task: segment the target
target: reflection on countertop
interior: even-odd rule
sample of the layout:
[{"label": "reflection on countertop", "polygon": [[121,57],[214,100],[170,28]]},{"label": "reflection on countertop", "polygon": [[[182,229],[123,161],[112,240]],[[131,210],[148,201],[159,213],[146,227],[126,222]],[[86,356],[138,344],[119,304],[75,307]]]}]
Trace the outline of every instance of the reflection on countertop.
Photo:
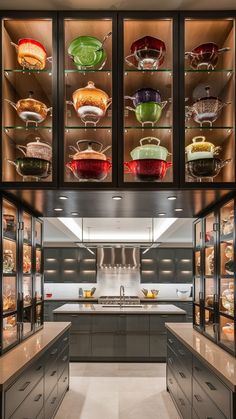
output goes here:
[{"label": "reflection on countertop", "polygon": [[199,332],[195,331],[192,325],[188,323],[166,323],[167,329],[172,333],[195,354],[201,359],[206,362],[211,369],[230,387],[232,391],[236,391],[236,359],[231,355],[211,341],[207,338],[201,335]]},{"label": "reflection on countertop", "polygon": [[65,304],[58,308],[53,311],[53,313],[58,314],[77,314],[92,313],[99,314],[97,313],[104,314],[118,313],[139,314],[186,314],[185,311],[171,304],[170,305],[146,304],[138,306],[132,306],[134,305],[119,307],[97,304],[76,304]]}]

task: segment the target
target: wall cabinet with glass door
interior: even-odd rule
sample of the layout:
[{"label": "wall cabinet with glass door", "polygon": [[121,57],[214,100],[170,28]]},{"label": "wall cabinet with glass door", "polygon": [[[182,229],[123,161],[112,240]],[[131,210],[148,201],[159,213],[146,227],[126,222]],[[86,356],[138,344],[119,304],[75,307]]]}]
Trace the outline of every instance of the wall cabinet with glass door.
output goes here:
[{"label": "wall cabinet with glass door", "polygon": [[32,12],[16,13],[2,13],[1,22],[2,75],[2,130],[1,153],[1,182],[6,185],[17,187],[28,184],[32,186],[36,182],[42,184],[54,184],[57,169],[56,164],[57,157],[56,146],[57,112],[56,108],[57,88],[57,70],[56,15]]},{"label": "wall cabinet with glass door", "polygon": [[[234,224],[235,210],[235,200],[230,200],[219,207],[214,211],[195,223],[195,237],[194,248],[195,256],[194,279],[194,327],[228,351],[236,356],[235,321],[235,266],[234,262],[235,236],[235,228]],[[202,234],[201,244],[199,248],[199,234],[201,228]]]},{"label": "wall cabinet with glass door", "polygon": [[158,183],[158,187],[162,185],[173,185],[175,178],[177,159],[175,155],[177,142],[177,131],[174,127],[175,123],[174,104],[176,97],[176,80],[177,75],[176,68],[178,48],[174,48],[174,41],[176,37],[177,21],[173,15],[168,15],[145,13],[130,13],[120,14],[119,27],[119,71],[120,83],[119,94],[120,98],[119,107],[124,111],[119,113],[119,137],[121,141],[118,145],[121,149],[120,177],[122,184],[139,184],[145,181],[145,185]]},{"label": "wall cabinet with glass door", "polygon": [[[180,27],[182,43],[180,50],[180,63],[183,63],[184,72],[181,73],[180,85],[182,93],[182,107],[185,111],[183,119],[180,123],[181,129],[181,138],[185,138],[185,173],[183,183],[195,187],[202,187],[205,183],[209,188],[209,182],[215,184],[233,184],[235,180],[235,169],[236,165],[235,154],[235,18],[235,14],[207,12],[207,13],[181,15]],[[180,160],[184,160],[183,152]]]},{"label": "wall cabinet with glass door", "polygon": [[116,17],[109,13],[95,13],[85,13],[62,14],[60,18],[60,85],[61,89],[60,94],[60,113],[65,116],[61,120],[61,132],[63,132],[61,168],[62,181],[63,185],[78,185],[86,187],[99,183],[108,186],[115,182],[114,174],[116,169],[115,160],[117,155],[114,143],[114,138],[116,134],[116,98],[114,92],[114,86],[117,79],[116,58]]},{"label": "wall cabinet with glass door", "polygon": [[1,251],[1,288],[2,302],[0,311],[1,331],[0,353],[3,353],[21,341],[29,336],[42,326],[43,322],[43,289],[42,252],[42,225],[40,221],[4,196],[1,200],[1,224],[2,228]]}]

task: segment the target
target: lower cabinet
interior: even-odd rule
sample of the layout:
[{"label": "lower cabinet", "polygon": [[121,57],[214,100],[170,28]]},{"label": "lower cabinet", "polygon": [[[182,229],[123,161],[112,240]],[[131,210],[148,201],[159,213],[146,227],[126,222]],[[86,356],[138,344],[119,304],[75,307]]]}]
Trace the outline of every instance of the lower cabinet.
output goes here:
[{"label": "lower cabinet", "polygon": [[46,351],[40,358],[33,362],[31,366],[26,368],[23,372],[4,388],[2,390],[2,398],[3,402],[2,411],[3,413],[1,417],[4,419],[50,419],[54,417],[55,413],[59,406],[65,393],[69,387],[69,329],[64,334],[57,339]]},{"label": "lower cabinet", "polygon": [[235,406],[236,394],[232,392],[210,368],[201,361],[172,334],[168,330],[167,335],[167,388],[171,395],[180,414],[183,419],[234,419],[236,416]]},{"label": "lower cabinet", "polygon": [[[70,361],[104,360],[105,359],[125,361],[131,360],[142,361],[165,361],[166,357],[166,334],[165,323],[178,322],[186,322],[186,315],[180,314],[156,314],[115,314],[109,315],[105,314],[70,314],[54,313],[54,321],[65,322],[71,322],[70,343]],[[52,373],[54,367],[51,365]]]}]

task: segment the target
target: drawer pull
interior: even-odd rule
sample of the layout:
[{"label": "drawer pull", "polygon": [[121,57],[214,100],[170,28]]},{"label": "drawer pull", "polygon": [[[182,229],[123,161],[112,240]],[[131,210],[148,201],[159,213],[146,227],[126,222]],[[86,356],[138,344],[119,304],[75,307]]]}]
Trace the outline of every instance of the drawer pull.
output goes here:
[{"label": "drawer pull", "polygon": [[185,406],[185,403],[183,399],[181,398],[179,398],[179,400],[182,406]]},{"label": "drawer pull", "polygon": [[51,401],[51,404],[54,404],[56,402],[57,398],[58,397],[54,397]]},{"label": "drawer pull", "polygon": [[194,369],[199,372],[202,370],[198,367],[196,366],[195,366],[194,365]]},{"label": "drawer pull", "polygon": [[36,371],[40,371],[42,369],[42,365],[41,365],[37,367],[36,370]]},{"label": "drawer pull", "polygon": [[170,377],[169,380],[170,384],[173,384],[173,381]]},{"label": "drawer pull", "polygon": [[210,382],[205,382],[206,384],[210,389],[210,390],[215,391],[213,390],[217,390],[214,385]]},{"label": "drawer pull", "polygon": [[172,358],[168,358],[168,362],[172,365],[173,365],[173,359]]},{"label": "drawer pull", "polygon": [[29,386],[31,382],[25,382],[25,384],[17,391],[25,391],[28,386]]},{"label": "drawer pull", "polygon": [[178,350],[178,351],[181,356],[185,356],[185,351],[181,349]]},{"label": "drawer pull", "polygon": [[42,395],[43,394],[40,394],[36,396],[34,400],[36,402],[37,402],[41,399]]},{"label": "drawer pull", "polygon": [[63,340],[63,342],[67,342],[68,341],[68,337],[65,337]]},{"label": "drawer pull", "polygon": [[185,374],[183,372],[179,372],[179,374],[182,378],[186,378]]},{"label": "drawer pull", "polygon": [[52,377],[53,376],[57,373],[57,370],[54,370],[51,374],[50,376]]},{"label": "drawer pull", "polygon": [[68,377],[65,377],[63,381],[64,384],[68,379]]},{"label": "drawer pull", "polygon": [[56,347],[50,354],[50,356],[54,356],[57,352],[58,350]]},{"label": "drawer pull", "polygon": [[168,342],[171,344],[175,343],[174,342],[172,339],[168,338]]},{"label": "drawer pull", "polygon": [[67,357],[69,356],[65,355],[62,360],[63,362],[67,362],[65,361],[69,358]]},{"label": "drawer pull", "polygon": [[202,397],[201,399],[200,395],[194,395],[195,398],[198,402],[202,402]]}]

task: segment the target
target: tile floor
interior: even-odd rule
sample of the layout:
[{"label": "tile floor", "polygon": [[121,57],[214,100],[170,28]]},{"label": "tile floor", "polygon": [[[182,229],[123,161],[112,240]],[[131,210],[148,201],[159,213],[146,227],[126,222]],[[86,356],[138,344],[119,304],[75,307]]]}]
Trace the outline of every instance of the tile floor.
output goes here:
[{"label": "tile floor", "polygon": [[71,373],[70,390],[66,395],[58,412],[55,419],[154,419],[158,418],[165,419],[180,419],[169,394],[166,392],[165,383],[166,368],[165,364],[153,363],[151,364],[139,363],[70,363]]}]

